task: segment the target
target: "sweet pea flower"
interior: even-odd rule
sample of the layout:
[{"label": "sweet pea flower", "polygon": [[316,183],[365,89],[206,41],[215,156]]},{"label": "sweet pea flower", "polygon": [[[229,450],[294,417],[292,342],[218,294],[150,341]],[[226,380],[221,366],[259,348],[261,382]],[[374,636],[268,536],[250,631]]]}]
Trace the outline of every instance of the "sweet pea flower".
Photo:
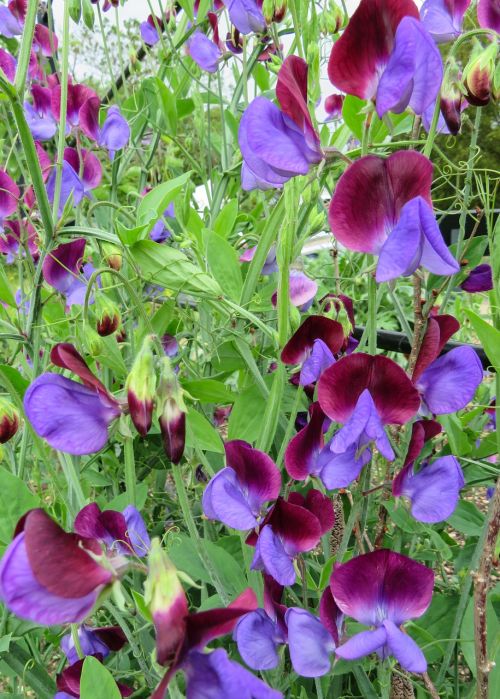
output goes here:
[{"label": "sweet pea flower", "polygon": [[0,252],[6,256],[5,260],[7,264],[12,264],[20,254],[24,256],[27,250],[30,255],[36,260],[38,256],[37,234],[33,226],[29,220],[22,221],[18,220],[8,220],[3,223],[4,228],[0,235]]},{"label": "sweet pea flower", "polygon": [[3,219],[12,214],[16,211],[20,195],[20,191],[18,186],[5,170],[0,170],[0,233],[2,229]]},{"label": "sweet pea flower", "polygon": [[50,625],[80,622],[90,614],[102,590],[118,578],[125,564],[120,556],[107,560],[105,566],[98,563],[98,556],[104,555],[96,539],[89,539],[66,533],[42,509],[35,509],[28,512],[18,524],[13,540],[7,548],[0,564],[0,596],[7,608],[20,617],[44,625]]},{"label": "sweet pea flower", "polygon": [[252,33],[264,33],[266,30],[266,22],[263,15],[260,4],[255,0],[224,0],[224,5],[227,7],[231,23],[237,28],[240,33],[246,35]]},{"label": "sweet pea flower", "polygon": [[172,234],[165,224],[165,219],[174,219],[175,216],[174,205],[175,204],[171,203],[164,212],[162,218],[155,223],[149,234],[150,239],[155,242],[160,243],[164,242],[171,237]]},{"label": "sweet pea flower", "polygon": [[344,99],[344,95],[338,94],[332,94],[325,98],[324,104],[324,108],[327,114],[327,118],[326,121],[330,121],[341,117]]},{"label": "sweet pea flower", "polygon": [[151,545],[150,539],[143,519],[139,511],[134,506],[129,505],[121,512],[110,510],[101,511],[97,503],[91,503],[80,510],[75,519],[74,530],[80,536],[98,540],[108,551],[117,553],[124,556],[131,555],[142,557],[146,555]]},{"label": "sweet pea flower", "polygon": [[468,276],[460,285],[461,289],[469,293],[485,292],[493,289],[493,285],[492,270],[490,264],[480,264],[469,272]]},{"label": "sweet pea flower", "polygon": [[458,461],[455,457],[450,455],[439,458],[430,463],[425,460],[417,470],[415,463],[410,463],[402,469],[393,481],[392,492],[395,497],[403,496],[409,499],[411,504],[411,514],[417,520],[427,523],[436,523],[447,519],[455,510],[459,497],[459,492],[465,483],[463,473]]},{"label": "sweet pea flower", "polygon": [[287,501],[280,497],[261,525],[255,547],[255,552],[251,567],[252,570],[263,570],[281,585],[294,585],[296,576],[293,561],[298,554],[314,549],[318,544],[322,536],[332,528],[334,523],[333,506],[330,499],[312,488],[305,498],[298,493],[291,493]]},{"label": "sweet pea flower", "polygon": [[51,92],[50,88],[37,85],[32,85],[31,92],[33,100],[32,106],[29,102],[24,102],[24,109],[27,122],[34,139],[41,141],[49,140],[55,135],[57,128],[57,123],[52,112],[51,99]]},{"label": "sweet pea flower", "polygon": [[330,581],[330,586],[333,597],[340,610],[360,623],[374,628],[356,634],[346,642],[336,648],[336,655],[346,660],[355,660],[376,652],[382,660],[392,655],[408,672],[424,673],[427,668],[425,656],[412,638],[400,629],[404,622],[422,616],[429,606],[432,597],[434,578],[432,570],[398,553],[383,549],[355,557],[346,563],[335,566]]},{"label": "sweet pea flower", "polygon": [[24,397],[24,406],[27,417],[36,433],[47,441],[51,447],[75,455],[82,455],[97,452],[105,446],[108,438],[108,427],[121,413],[120,405],[101,382],[90,370],[82,357],[71,344],[61,343],[54,346],[51,352],[51,360],[56,366],[73,371],[84,383],[79,383],[58,374],[48,372],[37,377],[28,388]]},{"label": "sweet pea flower", "polygon": [[343,91],[363,99],[376,101],[377,116],[381,117],[390,110],[401,114],[409,105],[416,114],[422,114],[429,105],[434,102],[439,91],[443,72],[441,56],[431,37],[419,20],[418,8],[412,0],[362,0],[339,40],[335,42],[329,59],[328,72],[330,80],[334,86]]},{"label": "sweet pea flower", "polygon": [[2,48],[0,48],[0,67],[3,71],[10,82],[13,83],[15,78],[15,74],[17,66],[17,61],[9,52]]},{"label": "sweet pea flower", "polygon": [[252,101],[244,113],[240,123],[238,138],[243,160],[241,177],[243,190],[279,188],[293,176],[307,174],[312,164],[319,163],[323,156],[318,135],[313,126],[307,106],[307,80],[308,66],[304,60],[296,56],[289,56],[284,61],[278,74],[276,93],[281,109],[264,97],[258,97]]},{"label": "sweet pea flower", "polygon": [[[337,183],[329,208],[329,222],[333,233],[339,242],[351,250],[379,255],[376,277],[379,282],[410,275],[421,265],[435,274],[450,275],[458,272],[459,266],[444,242],[433,212],[430,191],[432,180],[432,163],[424,156],[414,151],[397,151],[386,159],[371,155],[363,157],[348,167]],[[360,199],[365,203],[359,207]]]},{"label": "sweet pea flower", "polygon": [[[26,0],[10,0],[7,5],[0,6],[0,35],[10,39],[22,35],[27,9],[27,4]],[[58,40],[56,35],[50,31],[48,27],[37,23],[35,24],[33,40],[33,49],[45,56],[52,56],[57,51],[58,45]]]},{"label": "sweet pea flower", "polygon": [[[268,276],[278,271],[278,267],[276,257],[276,246],[272,245],[267,255],[261,271],[262,276]],[[251,262],[255,255],[257,249],[257,245],[246,250],[240,255],[239,260],[241,262]]]},{"label": "sweet pea flower", "polygon": [[462,31],[462,24],[464,15],[468,8],[471,0],[426,0],[423,4],[420,12],[421,22],[437,43],[452,41],[458,37]]},{"label": "sweet pea flower", "polygon": [[[119,651],[127,642],[126,637],[122,630],[119,626],[97,627],[93,627],[83,624],[78,629],[78,637],[80,648],[84,656],[93,655],[99,655],[105,658],[109,655],[111,651]],[[77,651],[72,633],[68,633],[61,638],[61,648],[71,666],[80,659]]]},{"label": "sweet pea flower", "polygon": [[[53,699],[71,699],[80,697],[80,685],[83,666],[85,658],[78,659],[56,676],[56,685],[58,690]],[[134,690],[121,683],[117,682],[116,686],[122,697],[130,697],[134,692]],[[97,652],[89,654],[101,662],[104,656],[101,652]]]},{"label": "sweet pea flower", "polygon": [[82,148],[79,153],[77,149],[68,147],[64,149],[63,160],[69,164],[82,182],[84,195],[89,197],[91,191],[100,185],[102,178],[102,167],[100,162],[94,153]]},{"label": "sweet pea flower", "polygon": [[154,17],[150,14],[145,22],[140,23],[140,31],[141,37],[144,43],[149,46],[154,46],[160,39],[157,27],[163,32],[164,24],[162,19],[158,17]]},{"label": "sweet pea flower", "polygon": [[85,100],[79,113],[80,123],[80,127],[87,137],[93,140],[100,146],[108,149],[110,160],[113,160],[116,151],[123,149],[128,143],[130,138],[130,126],[126,120],[122,115],[118,106],[112,105],[108,110],[104,121],[101,128],[99,124],[99,119],[100,101],[98,97],[92,95]]},{"label": "sweet pea flower", "polygon": [[199,67],[203,70],[210,73],[215,73],[218,68],[219,61],[222,56],[222,52],[218,44],[210,39],[200,30],[196,30],[192,35],[186,44],[186,50],[188,54]]},{"label": "sweet pea flower", "polygon": [[479,26],[483,28],[492,29],[497,32],[500,32],[500,7],[497,0],[479,0],[477,6],[477,17]]},{"label": "sweet pea flower", "polygon": [[[87,132],[88,128],[87,122],[92,111],[87,103],[91,100],[95,103],[101,104],[96,92],[84,84],[73,84],[70,80],[67,87],[66,126],[68,133],[73,128],[81,127],[84,133],[90,137]],[[59,122],[61,110],[61,84],[54,84],[51,89],[51,107],[54,118]]]},{"label": "sweet pea flower", "polygon": [[240,530],[253,529],[259,522],[265,503],[274,500],[278,497],[281,485],[281,475],[276,465],[268,455],[241,440],[235,440],[225,443],[225,449],[227,466],[220,471],[211,479],[204,492],[202,502],[204,514],[210,519],[218,520],[230,527]]},{"label": "sweet pea flower", "polygon": [[[289,296],[291,303],[295,306],[302,312],[306,312],[311,306],[318,289],[317,281],[310,279],[303,271],[292,269],[289,274]],[[276,307],[277,303],[277,291],[272,294],[271,303]]]},{"label": "sweet pea flower", "polygon": [[286,365],[302,364],[299,383],[304,386],[316,382],[324,371],[335,362],[335,355],[340,351],[344,343],[344,331],[342,325],[336,321],[324,316],[312,315],[305,320],[286,344],[281,353],[281,361]]},{"label": "sweet pea flower", "polygon": [[[79,238],[67,243],[63,243],[46,255],[43,263],[42,270],[45,281],[65,297],[66,308],[76,305],[83,305],[87,289],[87,283],[94,269],[90,263],[82,265],[85,252],[86,242],[84,238]],[[92,295],[89,299],[89,303],[95,303]]]},{"label": "sweet pea flower", "polygon": [[462,409],[471,401],[483,377],[482,365],[476,353],[471,347],[465,346],[455,348],[445,354],[440,355],[448,339],[459,329],[459,324],[453,316],[442,315],[429,318],[426,331],[421,346],[413,374],[412,380],[422,399],[422,409],[436,415],[452,413]]}]

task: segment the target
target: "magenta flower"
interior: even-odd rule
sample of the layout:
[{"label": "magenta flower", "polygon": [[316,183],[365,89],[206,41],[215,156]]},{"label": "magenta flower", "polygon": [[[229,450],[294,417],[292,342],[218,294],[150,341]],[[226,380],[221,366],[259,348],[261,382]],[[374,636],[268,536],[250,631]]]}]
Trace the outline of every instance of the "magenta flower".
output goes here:
[{"label": "magenta flower", "polygon": [[3,71],[10,82],[13,83],[15,78],[15,74],[17,66],[17,61],[9,52],[2,48],[0,48],[0,67]]},{"label": "magenta flower", "polygon": [[[75,171],[65,159],[62,164],[62,170],[61,185],[59,201],[58,215],[61,216],[67,202],[72,196],[72,202],[74,206],[78,206],[84,197],[85,193],[83,182]],[[49,176],[46,186],[47,194],[52,205],[53,204],[55,195],[57,173],[54,167]]]},{"label": "magenta flower", "polygon": [[54,346],[51,352],[51,361],[58,366],[76,373],[83,383],[79,383],[55,373],[45,373],[36,378],[29,387],[24,397],[24,406],[27,417],[36,433],[47,441],[51,447],[72,454],[78,455],[94,453],[104,447],[108,438],[108,426],[122,413],[118,403],[102,383],[90,370],[84,360],[72,344],[62,343]]},{"label": "magenta flower", "polygon": [[86,539],[64,532],[42,509],[35,509],[28,512],[19,523],[13,540],[5,552],[0,565],[0,596],[7,607],[20,618],[47,625],[81,622],[91,612],[101,591],[118,576],[122,562],[118,556],[114,561],[117,567],[112,568],[108,563],[105,567],[96,561],[96,557],[103,554],[97,540]]},{"label": "magenta flower", "polygon": [[485,292],[493,289],[493,285],[492,270],[490,264],[480,264],[469,272],[468,276],[460,285],[461,289],[469,293]]},{"label": "magenta flower", "polygon": [[[58,691],[53,699],[71,699],[80,697],[80,685],[83,666],[85,658],[77,660],[72,664],[56,676],[56,684]],[[130,697],[135,691],[127,686],[117,682],[116,685],[122,697]],[[91,654],[102,662],[104,655],[100,652],[96,652]]]},{"label": "magenta flower", "polygon": [[121,512],[110,510],[101,511],[97,503],[91,503],[83,508],[76,516],[74,524],[74,530],[80,536],[97,540],[111,553],[116,553],[126,556],[134,555],[142,557],[148,553],[151,543],[144,521],[139,511],[134,506],[129,505]]},{"label": "magenta flower", "polygon": [[298,554],[311,550],[317,546],[323,534],[330,530],[334,523],[334,514],[331,500],[312,488],[305,498],[298,493],[292,493],[287,500],[279,498],[261,526],[255,547],[255,552],[251,567],[254,570],[263,570],[281,585],[293,585],[296,577],[293,561]]},{"label": "magenta flower", "polygon": [[307,77],[308,67],[304,60],[296,56],[288,56],[279,70],[276,94],[282,109],[262,96],[254,99],[244,113],[240,123],[238,138],[243,158],[241,178],[243,190],[279,188],[293,176],[308,174],[311,164],[320,162],[323,157],[318,136],[312,124],[307,105]]},{"label": "magenta flower", "polygon": [[[278,271],[278,267],[276,257],[276,246],[272,245],[266,257],[266,259],[261,271],[262,276],[268,276]],[[257,245],[253,247],[249,248],[242,253],[239,258],[239,262],[250,262],[253,258],[257,249]]]},{"label": "magenta flower", "polygon": [[[81,625],[78,630],[78,637],[81,650],[84,656],[93,655],[98,655],[105,659],[109,655],[111,651],[118,651],[126,644],[127,640],[122,630],[119,626],[98,627],[92,627],[85,625]],[[69,633],[61,638],[61,648],[66,656],[68,661],[71,665],[79,661],[79,656],[77,652],[72,634]]]},{"label": "magenta flower", "polygon": [[[75,84],[68,82],[68,91],[66,113],[66,125],[68,132],[73,128],[80,126],[86,135],[90,137],[87,132],[86,127],[88,116],[88,111],[90,107],[87,103],[89,101],[100,103],[99,97],[92,89],[83,84]],[[61,99],[61,88],[60,84],[55,84],[51,90],[51,104],[53,116],[58,122],[60,121]]]},{"label": "magenta flower", "polygon": [[204,513],[209,519],[218,520],[235,529],[243,530],[252,529],[259,523],[265,503],[277,499],[281,485],[281,476],[277,467],[270,457],[263,452],[253,448],[245,441],[233,440],[225,444],[227,466],[217,473],[208,484],[203,495],[202,505]]},{"label": "magenta flower", "polygon": [[480,27],[492,29],[497,32],[500,32],[500,8],[498,0],[479,0],[477,7],[477,17]]},{"label": "magenta flower", "polygon": [[[27,10],[27,4],[26,0],[10,0],[6,6],[0,6],[0,35],[10,39],[19,36],[23,33],[24,24]],[[52,56],[53,52],[57,51],[58,45],[57,36],[50,31],[48,27],[37,23],[35,27],[33,41],[33,49],[45,56]]]},{"label": "magenta flower", "polygon": [[196,64],[203,70],[210,73],[215,73],[218,68],[219,61],[222,56],[222,51],[216,42],[211,40],[200,30],[196,30],[186,44],[186,50]]},{"label": "magenta flower", "polygon": [[246,35],[252,33],[262,33],[266,31],[266,22],[263,15],[260,4],[255,0],[224,0],[224,4],[228,9],[230,21],[238,30],[242,34]]},{"label": "magenta flower", "polygon": [[[318,286],[316,282],[310,278],[302,271],[291,269],[289,276],[289,296],[291,303],[295,306],[302,312],[306,312],[311,306],[318,290]],[[271,300],[273,305],[277,306],[277,291],[275,291],[272,296]]]},{"label": "magenta flower", "polygon": [[290,365],[302,363],[299,382],[301,386],[316,382],[324,371],[335,362],[334,356],[340,351],[344,344],[344,331],[340,323],[327,317],[314,315],[308,317],[289,340],[281,352],[281,362]]},{"label": "magenta flower", "polygon": [[[85,239],[79,238],[67,243],[62,243],[44,258],[42,270],[45,281],[65,296],[67,309],[75,305],[83,305],[87,289],[87,282],[94,269],[90,263],[82,265],[85,252]],[[88,303],[94,303],[93,296],[91,296]]]},{"label": "magenta flower", "polygon": [[35,261],[38,257],[37,233],[32,224],[27,220],[8,220],[3,222],[4,229],[0,234],[0,252],[6,256],[5,260],[7,264],[12,264],[20,254],[25,256],[26,249]]},{"label": "magenta flower", "polygon": [[95,189],[100,185],[102,178],[102,167],[100,162],[96,155],[90,151],[82,148],[79,153],[76,148],[65,148],[63,158],[65,162],[69,163],[74,171],[82,181],[84,194],[89,196],[91,190]]},{"label": "magenta flower", "polygon": [[1,231],[3,219],[12,214],[16,211],[20,194],[19,188],[12,178],[8,174],[6,171],[0,169],[0,233]]},{"label": "magenta flower", "polygon": [[440,356],[442,349],[450,337],[459,327],[458,321],[451,316],[442,315],[429,318],[425,335],[420,349],[412,379],[415,386],[421,395],[423,408],[435,415],[453,413],[465,407],[472,399],[483,377],[482,363],[472,348],[467,346],[458,347]]},{"label": "magenta flower", "polygon": [[344,99],[344,95],[338,94],[331,94],[325,99],[324,104],[324,108],[327,114],[327,121],[342,117],[342,111]]},{"label": "magenta flower", "polygon": [[337,648],[335,652],[338,657],[348,660],[356,660],[376,651],[381,659],[393,655],[403,668],[411,672],[424,673],[427,668],[425,657],[415,641],[400,628],[405,621],[423,616],[431,601],[435,576],[431,570],[405,556],[385,549],[381,549],[355,558],[334,568],[330,583],[333,597],[340,610],[360,623],[375,628],[358,633]]},{"label": "magenta flower", "polygon": [[[458,272],[459,266],[450,253],[443,240],[433,212],[430,191],[432,179],[432,164],[426,157],[414,151],[399,151],[384,159],[371,155],[363,157],[348,167],[338,182],[329,207],[329,223],[336,238],[349,249],[379,255],[377,270],[377,281],[386,281],[402,275],[409,276],[421,265],[436,274],[449,275]],[[360,199],[364,201],[364,207],[359,206]]]},{"label": "magenta flower", "polygon": [[420,11],[421,22],[437,43],[452,41],[458,37],[462,31],[462,23],[464,15],[470,4],[470,0],[426,0],[423,5]]},{"label": "magenta flower", "polygon": [[[330,80],[341,91],[367,100],[376,99],[379,84],[395,50],[396,34],[398,27],[404,18],[418,20],[419,16],[418,10],[413,0],[362,0],[359,6],[352,16],[340,39],[335,42],[329,59],[328,72]],[[425,62],[425,56],[430,47],[421,45],[417,38],[421,39],[421,32],[413,26],[408,25],[399,37],[398,58],[391,66],[390,73],[396,83],[396,73],[401,71],[401,83],[394,86],[394,106],[406,101],[402,111],[408,104],[408,99],[413,90],[408,82],[413,73],[417,83],[420,83],[423,76],[419,69]],[[427,76],[427,80],[432,80],[434,76]]]},{"label": "magenta flower", "polygon": [[459,497],[459,492],[465,483],[462,470],[457,459],[453,456],[449,455],[437,459],[430,463],[426,461],[420,464],[421,468],[417,469],[415,463],[409,463],[398,473],[393,482],[392,491],[395,497],[403,496],[409,499],[411,504],[411,513],[415,519],[427,523],[436,523],[447,519],[455,510]]},{"label": "magenta flower", "polygon": [[27,122],[34,139],[41,141],[49,140],[55,135],[57,128],[57,123],[53,114],[51,100],[51,92],[50,88],[37,85],[32,85],[31,92],[33,98],[33,102],[32,106],[29,102],[24,102],[24,109]]}]

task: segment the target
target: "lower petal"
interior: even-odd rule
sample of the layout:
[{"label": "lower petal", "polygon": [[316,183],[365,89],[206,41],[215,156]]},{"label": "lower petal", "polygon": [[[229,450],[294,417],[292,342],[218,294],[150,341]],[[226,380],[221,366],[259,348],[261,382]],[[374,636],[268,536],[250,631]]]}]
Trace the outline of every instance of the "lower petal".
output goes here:
[{"label": "lower petal", "polygon": [[277,651],[278,643],[276,639],[277,633],[276,625],[262,608],[248,614],[239,620],[235,629],[233,636],[237,644],[239,653],[248,666],[256,670],[266,670],[274,668],[279,664],[279,657]]},{"label": "lower petal", "polygon": [[[259,557],[265,571],[270,575],[279,583],[284,586],[290,586],[295,583],[296,575],[292,557],[287,553],[281,540],[273,531],[270,526],[265,526],[260,533],[256,546],[254,561]],[[254,563],[251,564],[253,569]]]},{"label": "lower petal", "polygon": [[422,651],[413,639],[398,628],[393,622],[386,620],[383,625],[387,635],[387,645],[390,652],[393,655],[403,668],[410,672],[423,673],[427,671],[427,663],[424,655]]},{"label": "lower petal", "polygon": [[331,661],[330,657],[335,647],[334,640],[319,619],[304,609],[296,608],[290,608],[287,612],[285,618],[288,628],[288,640],[290,656],[293,668],[296,673],[304,677],[318,677],[326,674],[330,671]]},{"label": "lower petal", "polygon": [[355,660],[377,651],[386,643],[387,637],[385,627],[381,627],[374,630],[368,631],[362,631],[351,638],[345,643],[336,649],[335,653],[339,657],[348,660]]}]

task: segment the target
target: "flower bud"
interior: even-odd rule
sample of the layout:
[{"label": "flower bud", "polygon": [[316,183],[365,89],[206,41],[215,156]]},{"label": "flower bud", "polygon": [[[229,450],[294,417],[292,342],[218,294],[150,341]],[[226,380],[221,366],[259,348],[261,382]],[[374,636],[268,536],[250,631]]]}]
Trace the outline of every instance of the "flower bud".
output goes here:
[{"label": "flower bud", "polygon": [[321,33],[326,34],[334,34],[338,33],[345,23],[346,18],[342,9],[332,0],[329,3],[329,8],[319,15],[319,24]]},{"label": "flower bud", "polygon": [[0,398],[0,444],[3,444],[10,440],[16,433],[19,427],[19,414],[16,408],[7,400],[3,398]]},{"label": "flower bud", "polygon": [[162,368],[158,394],[159,402],[159,422],[165,453],[172,463],[178,463],[183,455],[185,443],[185,425],[186,409],[183,398],[182,390],[175,374],[172,369],[169,359],[165,357],[162,361]]},{"label": "flower bud", "polygon": [[102,352],[103,343],[101,338],[97,332],[93,328],[88,325],[85,325],[83,336],[83,342],[85,349],[88,353],[90,355],[94,357],[98,355]]},{"label": "flower bud", "polygon": [[441,112],[451,134],[455,135],[459,132],[461,124],[461,113],[463,100],[463,96],[460,83],[460,71],[457,64],[453,62],[445,73],[441,93]]},{"label": "flower bud", "polygon": [[127,398],[131,419],[138,432],[142,437],[146,436],[151,426],[156,384],[156,377],[154,369],[154,356],[151,347],[151,338],[146,336],[140,351],[135,360],[126,382],[127,394]]},{"label": "flower bud", "polygon": [[479,43],[464,70],[463,77],[467,101],[476,106],[485,106],[489,103],[494,91],[495,63],[498,49],[495,41],[486,48],[482,49]]},{"label": "flower bud", "polygon": [[116,304],[101,293],[97,298],[94,311],[96,316],[96,327],[98,334],[102,337],[108,336],[114,333],[119,327],[121,323],[121,319],[120,312]]},{"label": "flower bud", "polygon": [[104,256],[104,258],[109,267],[117,271],[120,271],[122,264],[122,253],[119,247],[112,244],[106,243],[102,243],[102,249]]},{"label": "flower bud", "polygon": [[185,620],[188,613],[188,609],[186,597],[175,568],[162,548],[159,539],[155,538],[152,542],[148,557],[148,575],[144,585],[145,591],[145,602],[152,616],[156,634],[157,662],[161,665],[169,663],[175,656],[177,650],[185,637]]}]

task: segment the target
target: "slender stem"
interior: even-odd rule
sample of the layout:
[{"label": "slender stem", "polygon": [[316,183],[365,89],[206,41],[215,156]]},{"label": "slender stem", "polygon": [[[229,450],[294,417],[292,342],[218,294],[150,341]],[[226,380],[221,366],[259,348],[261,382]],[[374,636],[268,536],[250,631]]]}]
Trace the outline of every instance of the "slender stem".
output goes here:
[{"label": "slender stem", "polygon": [[82,489],[80,481],[80,476],[75,466],[72,456],[66,453],[60,452],[59,455],[60,462],[69,490],[73,494],[77,507],[76,509],[81,509],[85,504],[85,496]]},{"label": "slender stem", "polygon": [[427,157],[429,157],[432,151],[433,146],[436,134],[437,128],[440,112],[440,94],[437,95],[436,101],[432,119],[428,134],[423,153]]},{"label": "slender stem", "polygon": [[61,84],[58,142],[54,198],[52,212],[52,217],[55,225],[59,216],[59,210],[62,181],[62,169],[66,135],[66,117],[68,93],[69,59],[69,40],[70,0],[64,0],[63,31],[62,59],[61,74],[60,78]]},{"label": "slender stem", "polygon": [[413,284],[414,322],[414,328],[412,344],[407,370],[409,375],[411,376],[415,367],[418,356],[425,327],[425,319],[422,312],[421,285],[421,277],[417,274],[413,274]]},{"label": "slender stem", "polygon": [[124,442],[125,479],[126,489],[129,504],[136,506],[137,502],[136,476],[135,459],[134,453],[133,438],[127,437]]},{"label": "slender stem", "polygon": [[78,631],[79,631],[79,625],[74,622],[71,626],[71,634],[74,645],[79,659],[86,657],[84,653],[81,646],[80,639]]},{"label": "slender stem", "polygon": [[368,326],[369,330],[368,339],[368,350],[370,354],[375,355],[377,350],[377,322],[376,318],[377,310],[377,286],[374,274],[369,272],[368,277]]},{"label": "slender stem", "polygon": [[110,56],[108,48],[106,36],[105,32],[100,4],[98,2],[97,6],[97,10],[98,20],[103,42],[103,46],[107,65],[111,81],[111,84],[113,91],[115,99],[117,98],[116,90],[116,86],[113,74],[113,70]]},{"label": "slender stem", "polygon": [[433,699],[440,699],[439,694],[436,689],[430,677],[426,671],[422,676],[426,687],[432,698]]},{"label": "slender stem", "polygon": [[16,91],[21,100],[23,98],[29,64],[38,7],[38,0],[29,0],[26,15],[24,22],[21,44],[18,56],[14,85]]}]

